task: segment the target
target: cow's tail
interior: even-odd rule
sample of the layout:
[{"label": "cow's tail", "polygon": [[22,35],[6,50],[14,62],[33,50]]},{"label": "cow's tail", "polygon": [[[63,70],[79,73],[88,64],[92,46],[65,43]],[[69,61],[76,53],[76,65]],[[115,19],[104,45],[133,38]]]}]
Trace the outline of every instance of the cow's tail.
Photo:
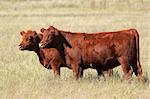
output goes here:
[{"label": "cow's tail", "polygon": [[135,55],[136,53],[136,58],[133,60],[135,60],[134,63],[134,67],[133,65],[134,69],[133,67],[136,77],[137,76],[141,77],[142,75],[142,70],[140,61],[140,57],[139,46],[139,34],[136,29],[132,29],[133,35],[134,33],[135,40],[135,44],[136,48],[135,46],[136,51]]}]

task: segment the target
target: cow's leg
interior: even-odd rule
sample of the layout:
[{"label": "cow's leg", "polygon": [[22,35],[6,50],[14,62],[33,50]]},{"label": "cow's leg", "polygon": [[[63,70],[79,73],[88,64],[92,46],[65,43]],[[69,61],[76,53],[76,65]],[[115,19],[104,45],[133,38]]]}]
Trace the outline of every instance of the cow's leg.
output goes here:
[{"label": "cow's leg", "polygon": [[111,77],[113,74],[113,69],[108,69],[108,71],[106,71],[108,76]]},{"label": "cow's leg", "polygon": [[140,62],[137,63],[138,71],[138,80],[142,80],[142,70]]},{"label": "cow's leg", "polygon": [[82,67],[80,71],[81,75],[80,73],[80,78],[84,77],[83,76],[83,71]]},{"label": "cow's leg", "polygon": [[102,69],[96,69],[98,75],[98,79],[100,76],[104,76],[103,77],[105,81],[105,76]]},{"label": "cow's leg", "polygon": [[52,68],[51,67],[51,66],[48,61],[44,60],[43,62],[43,66],[48,69]]},{"label": "cow's leg", "polygon": [[133,71],[130,67],[130,65],[127,57],[123,56],[121,57],[119,57],[118,60],[120,62],[122,69],[124,73],[125,79],[128,80],[132,75]]},{"label": "cow's leg", "polygon": [[54,78],[60,78],[60,66],[57,64],[51,64],[52,69],[54,73]]},{"label": "cow's leg", "polygon": [[71,65],[73,72],[74,79],[77,80],[79,79],[81,73],[80,72],[81,69],[80,68],[78,64],[71,64]]},{"label": "cow's leg", "polygon": [[140,62],[136,62],[138,61],[135,59],[132,64],[133,70],[135,73],[135,74],[138,78],[138,80],[142,80],[142,70]]},{"label": "cow's leg", "polygon": [[98,76],[104,75],[102,70],[100,69],[96,69]]}]

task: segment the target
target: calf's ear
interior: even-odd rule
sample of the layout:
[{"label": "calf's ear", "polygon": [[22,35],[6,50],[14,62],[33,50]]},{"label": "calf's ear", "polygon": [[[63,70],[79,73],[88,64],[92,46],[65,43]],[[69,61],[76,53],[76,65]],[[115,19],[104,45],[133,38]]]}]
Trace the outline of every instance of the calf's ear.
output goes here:
[{"label": "calf's ear", "polygon": [[46,29],[42,28],[40,30],[43,34]]},{"label": "calf's ear", "polygon": [[24,36],[22,35],[25,34],[25,33],[26,32],[22,31],[21,30],[20,35]]}]

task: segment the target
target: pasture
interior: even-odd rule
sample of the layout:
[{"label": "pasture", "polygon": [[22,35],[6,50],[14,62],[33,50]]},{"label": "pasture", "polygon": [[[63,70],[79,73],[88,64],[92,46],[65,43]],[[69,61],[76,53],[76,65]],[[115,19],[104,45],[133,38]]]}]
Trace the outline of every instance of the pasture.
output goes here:
[{"label": "pasture", "polygon": [[[111,0],[106,2],[102,2],[102,0],[71,0],[63,0],[65,1],[58,0],[58,3],[54,0],[36,0],[31,1],[29,0],[1,0],[0,3],[0,99],[150,99],[150,84],[149,80],[150,76],[150,55],[149,51],[150,27],[150,4],[149,0],[133,0],[129,2],[123,2],[123,0]],[[92,69],[85,70],[83,78],[78,81],[72,80],[72,71],[66,68],[61,68],[61,75],[60,79],[53,79],[53,72],[44,68],[39,62],[37,55],[33,52],[25,51],[20,51],[18,45],[20,41],[21,37],[19,32],[24,30],[25,31],[30,29],[39,32],[42,27],[46,28],[50,25],[52,25],[59,29],[68,31],[77,32],[86,32],[115,31],[124,29],[133,28],[137,29],[140,35],[140,58],[143,70],[143,78],[147,81],[143,84],[139,83],[134,74],[130,84],[123,79],[123,73],[120,66],[114,69],[114,74],[111,78],[106,76],[106,81],[103,80],[103,78],[98,79],[96,71]]]}]

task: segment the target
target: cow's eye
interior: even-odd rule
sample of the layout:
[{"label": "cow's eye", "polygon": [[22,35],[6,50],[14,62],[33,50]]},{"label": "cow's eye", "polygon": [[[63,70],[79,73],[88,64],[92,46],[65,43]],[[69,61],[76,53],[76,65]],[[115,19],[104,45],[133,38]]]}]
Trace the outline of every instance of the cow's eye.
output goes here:
[{"label": "cow's eye", "polygon": [[29,39],[30,41],[34,38],[30,36]]},{"label": "cow's eye", "polygon": [[50,40],[53,38],[49,35],[48,38]]},{"label": "cow's eye", "polygon": [[55,34],[54,30],[53,32],[52,30],[51,34]]},{"label": "cow's eye", "polygon": [[27,39],[27,43],[28,42],[32,41],[33,38],[31,36]]}]

